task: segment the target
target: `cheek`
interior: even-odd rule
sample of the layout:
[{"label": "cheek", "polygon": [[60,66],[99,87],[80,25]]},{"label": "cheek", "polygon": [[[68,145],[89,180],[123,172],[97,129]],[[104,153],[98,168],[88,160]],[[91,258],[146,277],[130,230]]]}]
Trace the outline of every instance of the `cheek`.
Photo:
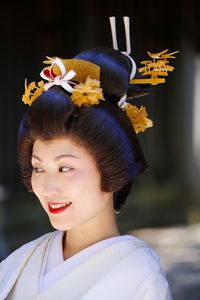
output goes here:
[{"label": "cheek", "polygon": [[74,177],[73,185],[78,193],[85,197],[96,194],[101,193],[101,187],[100,176],[98,173],[94,172],[92,172],[89,170],[90,171],[85,171],[80,174],[75,179]]},{"label": "cheek", "polygon": [[35,177],[35,174],[32,174],[31,179],[31,183],[33,192],[37,195],[41,194],[40,193],[40,191],[42,184],[41,179],[41,177],[39,181],[39,179],[36,175]]}]

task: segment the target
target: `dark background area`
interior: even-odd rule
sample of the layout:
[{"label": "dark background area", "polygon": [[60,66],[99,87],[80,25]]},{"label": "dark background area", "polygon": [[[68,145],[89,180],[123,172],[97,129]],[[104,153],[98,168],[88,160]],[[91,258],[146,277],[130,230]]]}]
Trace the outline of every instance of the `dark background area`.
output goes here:
[{"label": "dark background area", "polygon": [[0,53],[1,61],[0,84],[0,196],[0,209],[1,251],[3,257],[24,243],[52,229],[46,216],[34,195],[27,192],[21,181],[17,159],[17,137],[19,124],[23,114],[28,108],[21,100],[24,90],[24,79],[27,78],[28,82],[41,80],[39,74],[44,65],[42,63],[46,56],[58,56],[64,58],[69,58],[86,49],[101,46],[107,46],[112,47],[112,41],[109,20],[109,16],[116,16],[119,50],[125,50],[125,43],[123,21],[122,16],[130,16],[130,26],[132,50],[131,54],[139,67],[141,60],[148,59],[147,51],[156,52],[167,49],[171,52],[177,50],[181,51],[170,62],[175,68],[166,79],[166,83],[155,87],[152,94],[136,100],[138,104],[145,105],[149,114],[149,118],[154,120],[154,127],[138,135],[150,166],[150,170],[135,180],[132,192],[123,211],[117,218],[122,234],[131,229],[154,227],[168,227],[198,223],[200,219],[200,125],[199,117],[200,109],[200,97],[198,91],[200,71],[200,33],[199,29],[200,17],[200,1],[143,1],[135,0],[96,2],[91,0],[79,1],[48,1],[28,2],[24,5],[21,1],[8,1],[0,4]]}]

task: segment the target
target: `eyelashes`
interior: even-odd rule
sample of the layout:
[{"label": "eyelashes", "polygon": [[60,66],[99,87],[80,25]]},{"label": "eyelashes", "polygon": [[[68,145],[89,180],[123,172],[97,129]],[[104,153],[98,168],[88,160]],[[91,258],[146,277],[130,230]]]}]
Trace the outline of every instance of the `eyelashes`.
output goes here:
[{"label": "eyelashes", "polygon": [[[63,166],[61,167],[57,170],[61,173],[67,173],[72,170],[74,169],[72,168],[67,166]],[[45,171],[45,170],[39,167],[33,167],[32,170],[33,173],[38,173],[36,174],[40,173],[44,173]]]},{"label": "eyelashes", "polygon": [[67,173],[68,172],[72,170],[73,169],[67,166],[64,166],[59,168],[59,172]]},{"label": "eyelashes", "polygon": [[34,173],[43,173],[44,171],[42,168],[34,167],[32,169],[33,174]]}]

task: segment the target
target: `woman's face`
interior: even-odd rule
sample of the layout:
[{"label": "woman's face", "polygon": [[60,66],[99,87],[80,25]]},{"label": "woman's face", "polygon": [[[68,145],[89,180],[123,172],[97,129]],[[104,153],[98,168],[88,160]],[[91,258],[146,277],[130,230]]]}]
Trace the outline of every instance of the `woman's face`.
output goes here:
[{"label": "woman's face", "polygon": [[33,169],[31,181],[32,183],[32,188],[48,215],[51,223],[53,227],[59,230],[69,230],[86,223],[100,215],[105,210],[111,207],[111,203],[113,194],[104,192],[101,191],[100,182],[100,175],[97,169],[95,162],[86,149],[74,143],[73,140],[67,137],[63,137],[48,141],[36,140],[33,147],[32,160],[32,165]]}]

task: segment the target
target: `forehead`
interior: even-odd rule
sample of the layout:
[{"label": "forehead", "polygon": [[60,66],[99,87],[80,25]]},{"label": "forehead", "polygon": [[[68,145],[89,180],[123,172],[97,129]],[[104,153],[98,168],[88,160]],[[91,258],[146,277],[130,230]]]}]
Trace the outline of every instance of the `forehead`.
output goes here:
[{"label": "forehead", "polygon": [[38,160],[48,168],[52,166],[55,167],[63,161],[70,164],[75,167],[75,169],[83,172],[89,174],[89,176],[95,176],[99,181],[100,175],[99,170],[95,160],[91,154],[87,150],[87,149],[80,145],[70,138],[66,137],[60,137],[62,138],[57,138],[50,140],[42,140],[36,139],[33,146],[32,157],[32,161],[38,162]]},{"label": "forehead", "polygon": [[72,139],[68,137],[60,137],[54,139],[48,140],[44,140],[36,139],[33,146],[33,150],[32,154],[34,155],[43,156],[48,156],[69,155],[73,155],[77,157],[85,159],[85,158],[89,159],[93,159],[89,153],[86,148],[85,148],[81,145],[77,143]]}]

